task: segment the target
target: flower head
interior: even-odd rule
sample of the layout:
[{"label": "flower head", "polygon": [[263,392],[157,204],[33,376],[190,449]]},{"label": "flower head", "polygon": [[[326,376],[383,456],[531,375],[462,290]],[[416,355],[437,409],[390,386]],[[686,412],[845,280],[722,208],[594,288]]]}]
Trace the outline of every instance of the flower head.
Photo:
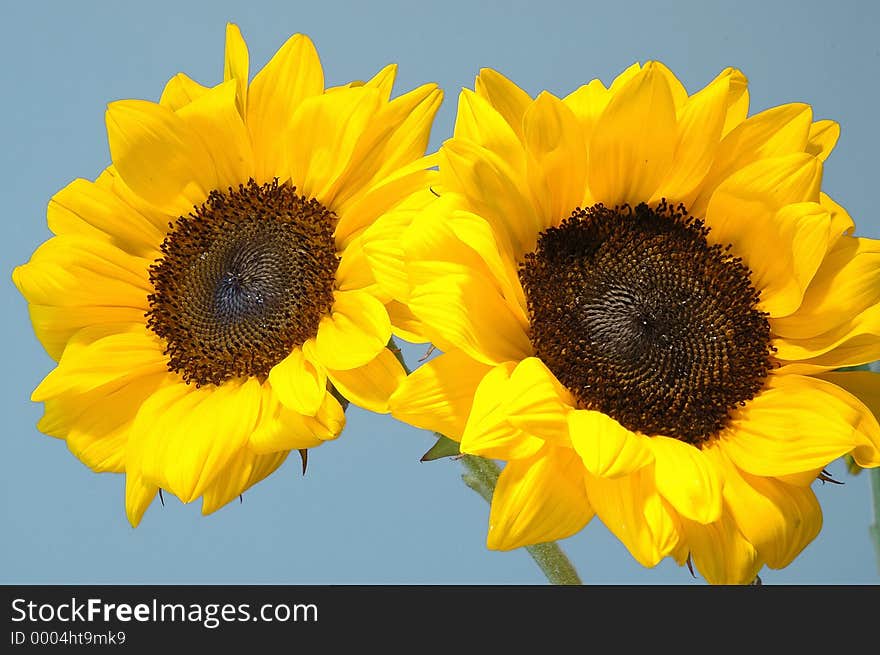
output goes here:
[{"label": "flower head", "polygon": [[459,440],[463,452],[506,461],[489,512],[488,547],[506,549],[569,537],[597,515],[641,564],[652,567],[665,557],[691,562],[713,583],[749,583],[763,566],[784,567],[821,531],[821,508],[810,486],[830,462],[849,452],[860,466],[880,465],[880,427],[868,406],[880,389],[873,373],[833,371],[880,358],[880,241],[851,236],[854,226],[846,211],[821,191],[822,168],[840,132],[835,122],[814,119],[808,104],[788,104],[748,116],[748,85],[742,73],[730,68],[692,95],[662,63],[628,67],[608,89],[597,79],[561,99],[543,91],[535,100],[492,69],[481,71],[474,88],[460,95],[454,135],[440,149],[438,197],[422,215],[389,217],[367,231],[380,238],[394,227],[406,230],[399,246],[368,253],[379,281],[395,299],[391,318],[401,336],[435,344],[443,353],[419,367],[390,399],[393,416]]},{"label": "flower head", "polygon": [[388,412],[387,399],[405,373],[387,346],[391,332],[384,296],[365,263],[363,230],[384,212],[405,204],[409,195],[428,186],[434,171],[424,153],[441,92],[432,83],[390,100],[396,69],[392,64],[367,81],[327,89],[317,52],[307,36],[295,34],[251,80],[247,47],[236,25],[227,26],[223,83],[206,88],[180,73],[169,81],[158,103],[129,99],[109,104],[106,118],[112,164],[94,182],[79,178],[57,193],[48,205],[48,222],[53,234],[12,277],[28,303],[35,333],[57,364],[31,396],[46,405],[39,429],[64,440],[75,455],[96,471],[126,472],[126,510],[135,526],[159,490],[168,490],[186,503],[201,496],[203,513],[212,512],[273,472],[292,450],[306,451],[338,436],[344,426],[344,404],[350,401],[377,412]]}]

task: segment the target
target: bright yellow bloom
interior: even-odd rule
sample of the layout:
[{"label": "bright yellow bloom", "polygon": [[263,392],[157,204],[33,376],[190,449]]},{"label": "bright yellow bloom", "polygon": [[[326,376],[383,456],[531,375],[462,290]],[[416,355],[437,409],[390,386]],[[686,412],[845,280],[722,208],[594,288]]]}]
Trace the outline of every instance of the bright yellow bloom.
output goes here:
[{"label": "bright yellow bloom", "polygon": [[[535,100],[494,70],[482,70],[472,91],[461,92],[454,134],[440,149],[438,199],[421,215],[393,214],[367,230],[376,240],[367,253],[379,281],[395,299],[390,315],[400,336],[434,344],[444,353],[420,366],[391,397],[392,416],[460,440],[460,451],[505,461],[489,516],[488,547],[500,550],[565,538],[580,530],[595,515],[649,568],[668,555],[683,565],[689,558],[711,583],[748,583],[762,567],[786,567],[821,530],[821,509],[810,487],[830,462],[849,452],[865,468],[880,465],[880,425],[864,402],[878,404],[880,387],[873,373],[832,371],[880,359],[880,241],[854,237],[851,217],[820,190],[823,165],[839,134],[837,123],[814,119],[806,104],[787,104],[748,117],[747,80],[738,70],[727,69],[698,93],[690,94],[664,65],[651,62],[626,69],[608,89],[597,79],[561,99],[543,91]],[[403,239],[392,245],[394,232],[406,229]]]},{"label": "bright yellow bloom", "polygon": [[237,26],[227,26],[223,84],[208,88],[179,73],[167,83],[159,103],[129,99],[109,104],[106,119],[112,163],[94,182],[79,178],[57,193],[48,205],[48,225],[54,234],[12,277],[28,303],[35,333],[57,364],[31,396],[46,405],[39,429],[66,441],[71,451],[94,470],[126,473],[126,513],[134,526],[161,488],[188,502],[201,497],[203,514],[213,512],[274,471],[292,450],[306,451],[338,436],[345,422],[342,403],[349,401],[376,412],[388,412],[388,397],[405,373],[388,346],[391,333],[386,301],[365,263],[363,231],[379,216],[430,184],[432,161],[424,157],[432,121],[443,94],[430,83],[390,101],[397,66],[389,65],[368,81],[327,89],[317,52],[307,36],[295,34],[251,80],[247,47]]}]

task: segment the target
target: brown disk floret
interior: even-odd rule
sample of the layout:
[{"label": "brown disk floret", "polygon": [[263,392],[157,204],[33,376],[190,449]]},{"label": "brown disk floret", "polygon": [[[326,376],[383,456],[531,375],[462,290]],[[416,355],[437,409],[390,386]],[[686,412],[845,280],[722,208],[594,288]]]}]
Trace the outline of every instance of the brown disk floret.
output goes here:
[{"label": "brown disk floret", "polygon": [[599,204],[585,210],[579,209],[557,226],[541,233],[535,251],[526,255],[519,271],[530,314],[530,338],[537,355],[577,399],[580,407],[604,412],[629,429],[649,435],[665,435],[698,445],[717,434],[728,422],[731,410],[756,396],[772,366],[768,316],[756,308],[760,294],[752,287],[749,269],[725,247],[707,243],[708,227],[686,214],[683,207],[672,208],[664,201],[653,209],[644,204],[611,209]]},{"label": "brown disk floret", "polygon": [[224,193],[213,191],[204,204],[172,225],[161,247],[163,255],[150,269],[150,279],[155,291],[149,295],[148,327],[165,340],[169,371],[179,373],[187,383],[218,385],[231,378],[253,376],[264,380],[273,366],[316,333],[321,317],[328,313],[332,304],[336,270],[339,264],[333,234],[337,216],[317,201],[297,195],[294,187],[276,182],[259,185],[252,181]]}]

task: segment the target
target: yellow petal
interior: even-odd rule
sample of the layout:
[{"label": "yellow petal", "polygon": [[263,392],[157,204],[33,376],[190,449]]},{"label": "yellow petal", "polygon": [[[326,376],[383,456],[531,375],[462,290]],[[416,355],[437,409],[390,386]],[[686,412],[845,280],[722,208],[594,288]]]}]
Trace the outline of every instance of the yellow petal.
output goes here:
[{"label": "yellow petal", "polygon": [[654,482],[653,467],[645,467],[629,475],[616,478],[599,477],[586,473],[586,486],[588,498],[597,515],[605,525],[627,548],[635,559],[644,566],[653,567],[665,556],[673,554],[679,547],[680,520],[668,504],[657,492]]},{"label": "yellow petal", "polygon": [[[101,389],[101,397],[80,410],[71,425],[66,437],[68,447],[75,456],[96,472],[121,472],[125,470],[126,449],[129,437],[129,429],[141,404],[172,377],[165,372],[132,379],[118,389]],[[83,395],[77,394],[73,399],[69,396],[47,402],[47,413],[51,403],[60,401],[69,406],[82,403]]]},{"label": "yellow petal", "polygon": [[855,450],[864,461],[876,460],[879,426],[871,413],[856,399],[835,385],[823,380],[797,375],[771,375],[764,390],[733,415],[729,432],[721,437],[717,444],[741,470],[760,476],[781,476],[822,468],[844,454]]},{"label": "yellow petal", "polygon": [[[411,220],[417,214],[436,197],[430,190],[438,179],[438,171],[425,169],[432,160],[426,157],[420,160],[421,164],[414,171],[395,177],[370,188],[364,193],[359,195],[340,210],[340,217],[334,233],[337,244],[345,249],[358,236],[369,230],[378,230],[372,232],[369,240],[379,243],[378,248],[386,248],[392,240],[397,243],[404,228]],[[376,227],[381,221],[385,227]]]},{"label": "yellow petal", "polygon": [[115,194],[126,204],[138,213],[146,217],[165,234],[168,228],[169,221],[174,218],[152,205],[146,200],[135,193],[131,188],[127,186],[112,165],[104,169],[95,180],[95,184]]},{"label": "yellow petal", "polygon": [[793,474],[787,475],[774,476],[774,478],[789,485],[803,488],[810,487],[817,479],[825,468],[824,465],[823,467],[809,470]]},{"label": "yellow petal", "polygon": [[474,394],[473,402],[461,440],[463,452],[491,458],[508,460],[530,457],[542,448],[545,442],[537,436],[525,434],[510,424],[502,395],[506,392],[510,377],[515,367],[514,363],[510,362],[495,367],[486,374],[479,383]]},{"label": "yellow petal", "polygon": [[487,100],[498,113],[503,117],[519,139],[522,140],[522,118],[527,107],[531,102],[530,96],[511,81],[493,69],[482,67],[475,81],[475,91],[477,95]]},{"label": "yellow petal", "polygon": [[136,307],[125,307],[85,306],[69,307],[50,305],[41,305],[30,303],[28,308],[33,328],[38,339],[50,356],[56,361],[60,359],[64,350],[74,334],[87,327],[98,326],[110,333],[123,332],[132,324],[143,324],[144,310]]},{"label": "yellow petal", "polygon": [[818,535],[822,525],[822,511],[811,488],[794,486],[773,478],[754,476],[740,470],[729,461],[718,448],[710,448],[705,451],[722,473],[725,481],[723,493],[727,510],[743,535],[756,549],[760,558],[772,568],[781,568],[786,566]]},{"label": "yellow petal", "polygon": [[218,188],[217,172],[212,158],[200,137],[180,116],[162,105],[139,100],[123,100],[110,103],[106,113],[106,119],[110,151],[114,166],[128,187],[147,201],[171,216],[187,215],[194,207],[204,203],[210,191]]},{"label": "yellow petal", "polygon": [[813,123],[810,127],[806,152],[817,157],[824,162],[830,154],[840,136],[840,127],[837,122],[830,120],[821,120]]},{"label": "yellow petal", "polygon": [[13,272],[13,280],[26,299],[31,303],[64,306],[114,306],[135,307],[144,311],[148,308],[147,295],[152,292],[148,272],[151,261],[130,255],[106,242],[76,235],[66,235],[52,238],[45,242],[34,252],[29,263],[18,267]]},{"label": "yellow petal", "polygon": [[[418,212],[414,211],[390,211],[379,217],[362,233],[361,243],[363,255],[368,263],[370,272],[384,293],[392,298],[404,301],[409,297],[409,283],[407,278],[404,260],[405,254],[401,237]],[[337,270],[337,280],[345,278]],[[344,256],[339,268],[346,265]]]},{"label": "yellow petal", "polygon": [[653,452],[650,447],[649,438],[642,434],[629,431],[612,418],[600,412],[588,410],[575,410],[567,414],[571,441],[587,470],[594,475],[613,478],[628,474],[653,462]]},{"label": "yellow petal", "polygon": [[719,521],[709,524],[702,524],[682,518],[682,527],[695,566],[709,584],[749,584],[754,580],[762,564],[755,547],[740,533],[736,524],[729,513],[724,513]]},{"label": "yellow petal", "polygon": [[571,449],[549,447],[529,459],[507,462],[498,479],[492,501],[486,547],[493,550],[509,550],[523,546],[548,542],[566,538],[581,530],[595,514],[588,501],[583,481],[583,469],[577,456]]},{"label": "yellow petal", "polygon": [[304,416],[287,408],[278,400],[276,395],[269,385],[264,385],[259,422],[249,439],[249,447],[257,453],[266,454],[274,452],[316,447],[326,441],[336,439],[343,430],[345,423],[345,414],[338,401],[330,394],[326,394],[319,410],[315,416]]},{"label": "yellow petal", "polygon": [[824,192],[820,192],[819,202],[829,213],[832,217],[833,226],[832,230],[838,237],[846,235],[851,236],[855,229],[854,221],[845,209],[826,194]]},{"label": "yellow petal", "polygon": [[398,70],[398,65],[393,63],[387,65],[377,72],[371,79],[364,83],[365,86],[379,90],[384,102],[388,101],[391,94]]},{"label": "yellow petal", "polygon": [[639,74],[643,70],[642,65],[636,62],[625,69],[615,77],[608,89],[610,96],[612,97],[626,87],[627,83]]},{"label": "yellow petal", "polygon": [[646,67],[649,65],[656,68],[657,72],[665,78],[677,112],[681,109],[688,99],[688,93],[684,86],[671,70],[666,65],[659,61],[653,61],[646,62]]},{"label": "yellow petal", "polygon": [[462,272],[472,271],[491,282],[519,316],[524,326],[528,324],[524,296],[517,272],[517,267],[513,253],[503,247],[489,223],[483,218],[465,209],[462,197],[457,194],[446,194],[424,207],[423,211],[409,222],[402,240],[406,258],[419,264],[434,262],[453,263],[463,265]]},{"label": "yellow petal", "polygon": [[148,217],[138,212],[107,188],[84,179],[76,179],[52,197],[47,208],[47,220],[49,228],[56,234],[73,234],[106,239],[127,253],[153,260],[160,255],[159,247],[164,239],[167,224],[157,225]]},{"label": "yellow petal", "polygon": [[403,293],[397,297],[404,301],[408,300],[413,288],[423,281],[431,283],[440,271],[450,274],[479,277],[500,296],[509,308],[503,316],[512,315],[523,329],[527,329],[528,319],[524,295],[512,254],[502,247],[491,227],[482,217],[461,209],[461,197],[454,194],[445,194],[425,208],[408,226],[402,240],[405,279],[401,280],[399,288]]},{"label": "yellow petal", "polygon": [[441,354],[418,367],[402,382],[389,401],[392,416],[416,427],[441,433],[457,441],[462,437],[477,387],[490,368],[459,351]]},{"label": "yellow petal", "polygon": [[[753,283],[761,289],[762,297],[758,307],[768,312],[771,317],[790,314],[800,306],[806,292],[830,247],[839,236],[832,232],[833,224],[831,217],[822,206],[816,203],[796,203],[779,209],[773,221],[774,234],[769,235],[765,232],[762,236],[777,237],[776,264],[769,263],[773,258],[763,252],[762,272],[753,279]],[[757,282],[758,277],[763,277],[766,283]]]},{"label": "yellow petal", "polygon": [[493,152],[469,141],[452,139],[445,143],[440,151],[440,174],[442,186],[465,196],[474,212],[481,216],[491,224],[504,248],[518,258],[534,249],[538,234],[542,228],[542,221],[535,209],[525,175]]},{"label": "yellow petal", "polygon": [[179,73],[171,78],[165,87],[160,97],[159,104],[167,107],[173,111],[176,111],[196,99],[209,90],[209,87],[206,87],[196,82],[183,73]]},{"label": "yellow petal", "polygon": [[843,367],[863,365],[880,359],[880,306],[874,306],[856,317],[849,323],[839,328],[814,338],[802,339],[774,339],[772,344],[782,365],[778,372],[785,374],[814,374]]},{"label": "yellow petal", "polygon": [[817,375],[819,379],[832,383],[831,391],[859,415],[857,429],[862,434],[863,438],[852,454],[859,465],[864,467],[877,466],[880,462],[880,441],[875,421],[870,418],[880,416],[880,374],[868,371],[848,371],[844,372],[830,372]]},{"label": "yellow petal", "polygon": [[657,67],[650,63],[622,86],[609,102],[595,126],[590,143],[589,180],[590,191],[595,202],[601,202],[610,207],[625,203],[637,204],[651,198],[671,165],[676,139],[675,106],[667,79]]},{"label": "yellow petal", "polygon": [[831,232],[831,216],[816,202],[802,202],[784,206],[774,214],[766,214],[760,198],[741,195],[737,197],[722,195],[720,191],[713,198],[709,208],[713,233],[709,236],[718,243],[728,242],[750,269],[752,285],[762,293],[757,309],[767,312],[771,318],[788,315],[798,310],[811,281],[836,237]]},{"label": "yellow petal", "polygon": [[655,193],[655,202],[662,196],[674,204],[685,199],[700,183],[709,170],[721,139],[723,126],[727,115],[732,69],[731,75],[721,76],[688,99],[678,111],[678,135],[672,165],[663,183]]},{"label": "yellow petal", "polygon": [[129,470],[126,474],[125,489],[125,503],[127,516],[132,527],[137,527],[142,519],[143,515],[156,496],[159,489],[156,485],[146,482],[139,472]]},{"label": "yellow petal", "polygon": [[596,121],[601,115],[612,95],[599,79],[594,79],[589,83],[580,87],[561,100],[574,114],[580,127],[580,134],[586,148],[588,149]]},{"label": "yellow petal", "polygon": [[235,80],[235,101],[238,112],[243,120],[246,116],[247,94],[249,75],[249,56],[247,46],[237,25],[228,22],[226,29],[226,37],[224,63],[224,81]]},{"label": "yellow petal", "polygon": [[301,348],[294,348],[290,354],[270,370],[268,380],[279,399],[285,406],[298,413],[313,416],[319,409],[327,392],[327,375],[323,367],[316,366],[305,357]]},{"label": "yellow petal", "polygon": [[773,341],[773,347],[780,353],[778,357],[782,366],[778,372],[785,374],[811,375],[849,366],[860,366],[880,359],[880,345],[877,338],[880,334],[880,307],[873,307],[858,317],[849,331],[836,330],[815,339],[783,339]]},{"label": "yellow petal", "polygon": [[517,364],[511,375],[504,398],[504,406],[508,413],[508,421],[515,427],[526,433],[537,435],[544,439],[554,440],[560,445],[570,445],[567,415],[576,401],[571,394],[555,377],[542,361],[536,357],[528,357]]},{"label": "yellow petal", "polygon": [[726,118],[722,133],[723,136],[727,136],[733,129],[737,127],[747,118],[749,106],[749,94],[747,86],[748,82],[746,77],[740,71],[731,68],[727,68],[719,74],[718,78],[730,74],[731,81],[729,89],[728,102],[728,109]]},{"label": "yellow petal", "polygon": [[215,87],[178,111],[177,114],[190,129],[199,136],[207,147],[216,169],[215,189],[224,190],[231,186],[235,188],[239,184],[245,182],[251,177],[254,166],[254,159],[249,136],[236,104],[236,97],[238,81],[233,79]]},{"label": "yellow petal", "polygon": [[[528,325],[528,312],[523,289],[518,277],[518,267],[511,253],[503,249],[490,225],[480,217],[468,211],[452,210],[443,221],[461,242],[467,245],[483,261],[478,268],[482,269],[484,263],[488,272],[497,283],[498,287],[511,309],[524,325]],[[434,206],[439,210],[440,201]],[[430,212],[425,211],[426,221]],[[450,248],[450,254],[456,251]],[[430,258],[426,253],[424,259]]]},{"label": "yellow petal", "polygon": [[468,272],[460,265],[438,262],[417,262],[408,262],[407,269],[412,286],[408,306],[425,327],[427,336],[444,351],[459,348],[475,359],[491,364],[521,359],[532,354],[532,348],[524,327],[517,315],[488,279]]},{"label": "yellow petal", "polygon": [[[788,359],[805,355],[818,354],[821,342],[832,343],[837,333],[825,334],[842,328],[847,334],[857,321],[859,316],[880,302],[880,240],[844,236],[837,240],[818,269],[804,295],[803,301],[796,312],[788,316],[770,320],[773,334],[783,337],[781,358]],[[784,341],[806,339],[817,337],[811,344],[803,343],[799,348],[813,346],[810,353],[787,348]]]},{"label": "yellow petal", "polygon": [[291,120],[288,150],[290,177],[300,192],[309,197],[315,198],[334,210],[335,205],[329,203],[328,192],[346,168],[362,134],[381,107],[381,99],[378,90],[363,87],[355,87],[308,98],[299,105]]},{"label": "yellow petal", "polygon": [[203,495],[202,514],[207,515],[219,509],[271,474],[287,459],[288,451],[265,454],[258,454],[245,447],[240,450],[230,461],[226,468],[217,476],[212,484],[206,488]]},{"label": "yellow petal", "polygon": [[379,413],[388,413],[390,397],[406,377],[406,373],[398,358],[386,347],[373,360],[362,366],[347,370],[329,370],[327,373],[334,386],[344,397],[362,408]]},{"label": "yellow petal", "polygon": [[390,301],[386,306],[392,326],[392,333],[396,336],[406,341],[413,343],[428,343],[430,340],[425,336],[426,332],[422,324],[409,309],[408,306],[396,301]]},{"label": "yellow petal", "polygon": [[[516,171],[525,171],[525,158],[520,137],[517,132],[499,111],[484,97],[467,89],[463,89],[460,94],[454,128],[453,139],[471,142],[492,152],[506,162]],[[518,133],[522,134],[521,127]]]},{"label": "yellow petal", "polygon": [[362,235],[351,241],[339,255],[339,263],[336,273],[336,288],[342,291],[362,290],[380,298],[384,301],[387,295],[384,291],[384,287],[378,286],[373,274],[369,261],[364,250],[364,240]]},{"label": "yellow petal", "polygon": [[462,438],[462,451],[498,459],[512,459],[529,456],[546,440],[565,447],[570,444],[567,417],[572,401],[570,394],[558,382],[539,359],[530,356],[514,366],[510,364],[498,366],[483,378],[476,390],[473,405]]},{"label": "yellow petal", "polygon": [[255,178],[258,183],[270,182],[285,166],[287,141],[278,137],[289,127],[293,115],[304,99],[321,94],[324,90],[324,77],[317,51],[309,38],[301,34],[294,34],[255,77],[249,88],[247,106],[247,123],[252,139],[255,156]]},{"label": "yellow petal", "polygon": [[425,84],[381,107],[360,135],[346,165],[326,192],[322,191],[321,196],[328,206],[341,207],[366,193],[374,186],[402,167],[420,159],[425,153],[434,116],[441,103],[443,94],[436,84]]},{"label": "yellow petal", "polygon": [[698,196],[688,209],[696,215],[704,215],[706,206],[716,187],[736,171],[761,159],[778,157],[804,152],[812,116],[812,110],[807,104],[793,103],[768,109],[745,120],[727,134],[717,149],[712,167],[703,182]]},{"label": "yellow petal", "polygon": [[376,357],[386,345],[391,335],[390,320],[383,304],[370,294],[362,291],[335,291],[331,315],[321,318],[316,337],[307,341],[303,346],[303,350],[308,358],[329,369],[340,370],[347,370],[364,365]]},{"label": "yellow petal", "polygon": [[220,386],[195,387],[181,383],[159,390],[143,404],[132,427],[132,435],[129,445],[129,457],[138,471],[150,482],[170,491],[186,503],[201,495],[250,437],[256,425],[260,411],[261,387],[255,378],[243,382],[229,381]]},{"label": "yellow petal", "polygon": [[97,438],[89,434],[79,432],[75,433],[73,439],[68,438],[67,443],[71,453],[96,473],[109,472],[117,473],[124,472],[125,466],[125,448],[127,441],[127,434],[124,427],[101,435]]},{"label": "yellow petal", "polygon": [[166,371],[167,365],[160,341],[142,325],[133,324],[124,332],[94,338],[95,328],[86,328],[73,336],[57,367],[51,371],[34,391],[31,398],[37,402],[66,393],[84,393],[113,382]]},{"label": "yellow petal", "polygon": [[547,92],[542,92],[528,109],[523,118],[524,141],[529,155],[529,176],[534,195],[543,209],[542,229],[557,224],[577,207],[582,206],[587,185],[587,153],[576,117],[565,104]]},{"label": "yellow petal", "polygon": [[345,84],[336,85],[325,89],[326,93],[337,91],[341,89],[346,89],[358,87],[366,87],[378,90],[386,103],[389,99],[397,73],[398,64],[388,64],[379,71],[369,80],[365,81],[359,79],[351,81]]},{"label": "yellow petal", "polygon": [[747,119],[727,136],[718,154],[716,164],[719,170],[723,168],[735,170],[752,161],[762,158],[779,156],[804,151],[812,123],[812,110],[809,105],[802,103],[790,103],[765,110]]},{"label": "yellow petal", "polygon": [[880,359],[880,345],[877,338],[880,334],[880,307],[875,307],[858,317],[851,331],[840,336],[840,332],[836,330],[828,334],[835,335],[827,339],[825,335],[816,339],[799,339],[773,340],[773,347],[784,352],[785,357],[779,357],[781,366],[779,373],[786,374],[811,375],[849,366],[860,366]]},{"label": "yellow petal", "polygon": [[125,384],[119,383],[97,388],[90,392],[80,394],[64,395],[44,401],[44,414],[37,423],[37,428],[43,433],[56,438],[65,439],[79,417],[89,410],[109,394],[115,392]]},{"label": "yellow petal", "polygon": [[733,250],[751,270],[753,286],[761,292],[759,308],[774,317],[790,314],[800,306],[806,289],[837,235],[832,234],[831,216],[818,202],[818,187],[821,177],[821,166],[816,158],[801,154],[778,159],[765,159],[746,167],[721,184],[712,197],[707,210],[706,223],[711,229],[709,239],[717,244],[733,246]]},{"label": "yellow petal", "polygon": [[675,509],[681,516],[700,523],[712,523],[720,518],[722,507],[722,480],[712,462],[704,456],[699,448],[676,439],[660,436],[650,438],[650,447],[653,452],[655,461],[655,483],[658,491]]},{"label": "yellow petal", "polygon": [[71,336],[79,330],[92,325],[121,326],[132,323],[143,323],[144,312],[148,309],[147,296],[151,291],[148,279],[149,260],[129,255],[107,242],[77,235],[67,235],[52,238],[39,247],[28,263],[14,268],[12,276],[13,282],[28,301],[31,318],[36,335],[52,357],[58,359]]},{"label": "yellow petal", "polygon": [[876,416],[880,416],[880,374],[873,371],[861,371],[834,371],[817,374],[815,377],[832,383],[858,398]]},{"label": "yellow petal", "polygon": [[[742,168],[725,180],[714,192],[707,211],[706,219],[713,230],[722,230],[723,221],[713,222],[711,218],[713,204],[719,202],[721,198],[739,197],[747,199],[755,204],[750,209],[759,216],[775,213],[785,205],[802,202],[818,203],[821,183],[822,165],[817,159],[804,153],[796,153],[777,157],[765,158]],[[713,231],[713,238],[719,242],[723,240],[715,235]],[[745,216],[739,220],[747,220]]]}]

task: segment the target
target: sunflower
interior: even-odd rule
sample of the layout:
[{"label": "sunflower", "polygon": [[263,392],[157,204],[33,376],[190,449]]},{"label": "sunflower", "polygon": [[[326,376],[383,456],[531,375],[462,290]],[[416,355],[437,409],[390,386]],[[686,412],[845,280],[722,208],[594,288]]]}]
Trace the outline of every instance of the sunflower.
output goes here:
[{"label": "sunflower", "polygon": [[166,489],[185,503],[201,497],[203,514],[213,512],[273,472],[293,449],[302,454],[341,434],[347,402],[386,413],[388,396],[405,374],[389,345],[390,325],[384,296],[370,273],[363,252],[363,229],[384,212],[407,204],[409,195],[430,184],[432,162],[423,156],[442,92],[432,83],[390,100],[397,66],[389,65],[368,81],[327,89],[317,51],[307,36],[296,33],[250,81],[248,50],[238,28],[230,23],[226,31],[223,83],[208,88],[179,73],[168,82],[158,103],[127,99],[108,104],[106,122],[112,164],[93,181],[76,179],[50,199],[46,218],[53,235],[12,276],[27,302],[36,336],[57,364],[33,392],[32,400],[46,403],[39,430],[65,440],[70,450],[93,470],[126,473],[125,505],[129,520],[135,527],[158,492]]},{"label": "sunflower", "polygon": [[[748,583],[761,569],[787,566],[820,531],[823,514],[811,486],[834,459],[849,453],[863,468],[880,465],[880,428],[869,406],[880,407],[880,385],[870,372],[835,372],[880,358],[880,241],[852,236],[855,224],[845,210],[821,191],[822,166],[840,134],[836,122],[814,119],[808,104],[787,104],[748,116],[747,79],[730,68],[692,95],[664,64],[650,62],[629,67],[607,88],[596,79],[562,99],[544,91],[534,99],[494,70],[484,69],[460,95],[454,133],[440,148],[438,199],[414,217],[390,216],[367,230],[377,238],[367,253],[379,281],[395,299],[391,318],[399,335],[435,345],[442,353],[418,367],[390,398],[392,416],[458,440],[462,452],[504,461],[490,509],[487,546],[503,550],[565,538],[579,531],[596,515],[643,566],[652,567],[666,557],[697,568],[710,583]],[[394,230],[406,230],[395,249],[390,245]]]}]

